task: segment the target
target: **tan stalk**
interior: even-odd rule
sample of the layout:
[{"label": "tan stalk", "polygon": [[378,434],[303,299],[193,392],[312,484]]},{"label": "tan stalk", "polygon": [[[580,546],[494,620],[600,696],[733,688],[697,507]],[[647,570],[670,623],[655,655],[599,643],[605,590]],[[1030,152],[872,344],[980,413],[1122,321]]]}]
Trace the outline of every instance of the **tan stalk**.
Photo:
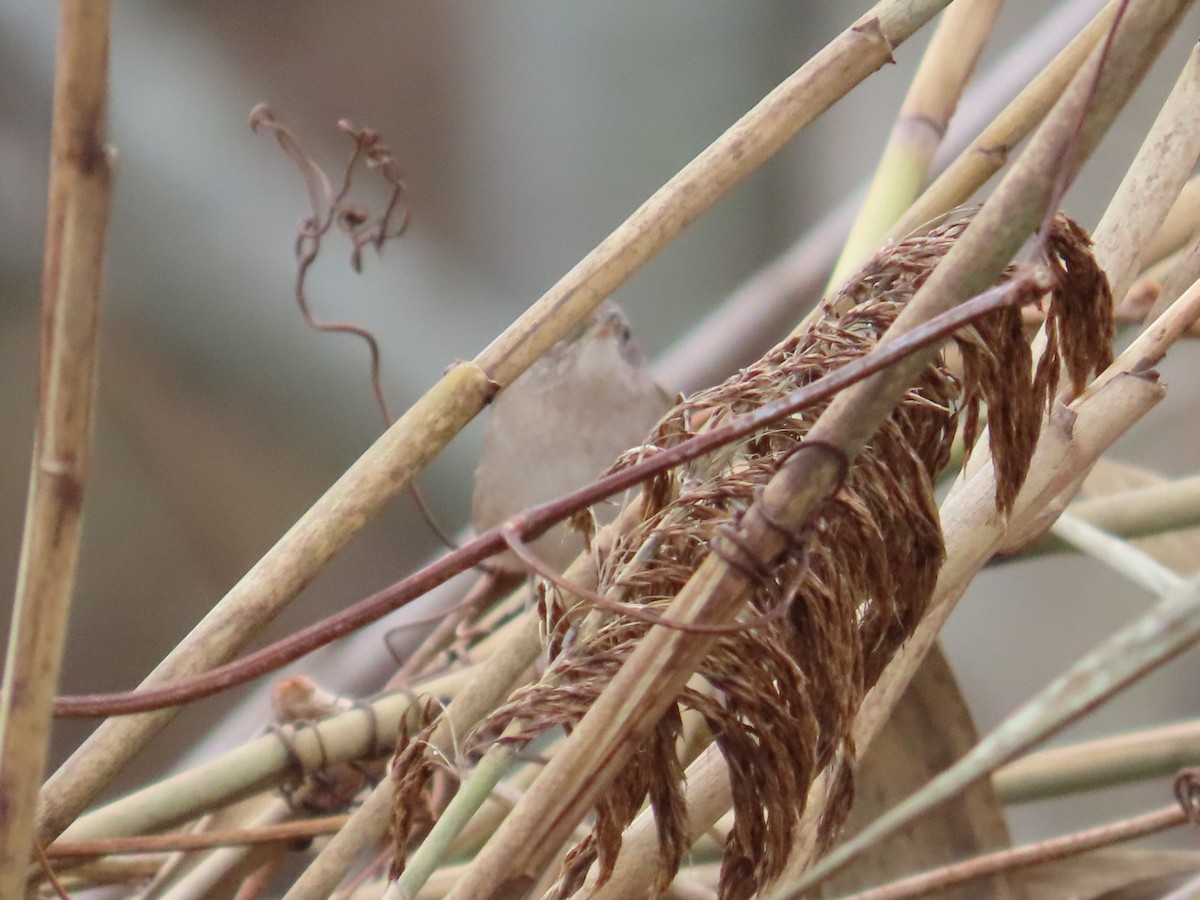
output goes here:
[{"label": "tan stalk", "polygon": [[1193,283],[1200,278],[1200,235],[1197,235],[1183,251],[1177,256],[1162,281],[1158,297],[1146,315],[1146,321],[1153,321]]},{"label": "tan stalk", "polygon": [[[1125,491],[1072,504],[1068,509],[1074,516],[1112,535],[1128,538],[1137,538],[1200,525],[1200,474],[1158,485]],[[1067,545],[1060,539],[1048,534],[1027,549],[1020,551],[1020,557],[1064,550]]]},{"label": "tan stalk", "polygon": [[1114,298],[1123,296],[1140,268],[1147,244],[1160,231],[1169,211],[1175,206],[1200,153],[1200,118],[1195,114],[1200,105],[1200,44],[1192,48],[1187,62],[1093,234],[1096,257],[1106,273]]},{"label": "tan stalk", "polygon": [[[832,267],[868,186],[864,183],[785,252],[745,281],[708,317],[667,352],[654,369],[663,386],[688,392],[708,386],[756,358],[795,322],[801,311],[812,303]],[[1067,0],[1009,50],[965,95],[940,153],[958,154],[966,148],[969,137],[986,126],[1003,108],[1004,98],[1014,93],[1011,85],[1028,83],[1046,65],[1051,74],[1042,77],[1057,79],[1058,88],[1051,92],[1055,97],[1101,35],[1113,9],[1111,5],[1081,31],[1079,23],[1084,18],[1079,0]],[[1024,135],[1043,116],[1050,104],[1046,102],[1031,120]]]},{"label": "tan stalk", "polygon": [[1129,543],[1113,536],[1078,518],[1065,510],[1052,527],[1053,533],[1137,586],[1153,594],[1163,594],[1179,586],[1181,578],[1148,554]]},{"label": "tan stalk", "polygon": [[1019,759],[998,770],[993,776],[993,787],[1003,803],[1014,804],[1033,801],[1173,775],[1180,769],[1200,763],[1200,721],[1191,721],[1045,750]]},{"label": "tan stalk", "polygon": [[[604,300],[614,290],[745,177],[758,168],[801,129],[863,79],[890,60],[892,50],[946,5],[949,0],[884,0],[775,89],[667,183],[476,358],[474,363],[457,366],[410,410],[360,459],[230,592],[147,680],[157,682],[224,663],[284,607],[357,532],[487,403],[497,387],[507,385]],[[39,835],[44,842],[57,835],[174,714],[173,709],[105,722],[57,772],[43,791]]]},{"label": "tan stalk", "polygon": [[1200,227],[1200,175],[1190,179],[1182,191],[1165,220],[1159,232],[1146,248],[1144,257],[1148,265],[1166,257],[1195,238]]},{"label": "tan stalk", "polygon": [[948,211],[966,202],[977,189],[1007,164],[1011,151],[1040,123],[1110,26],[1117,2],[1108,4],[1042,73],[1028,85],[955,161],[920,196],[889,232],[892,237],[903,236],[928,226]]},{"label": "tan stalk", "polygon": [[44,773],[51,720],[51,706],[57,685],[79,553],[84,495],[90,466],[100,304],[103,288],[106,231],[110,213],[111,161],[104,143],[108,78],[110,0],[63,0],[60,6],[43,279],[38,411],[26,511],[0,705],[0,835],[0,897],[20,897],[33,847],[37,791]]},{"label": "tan stalk", "polygon": [[1001,0],[959,0],[942,14],[891,131],[863,203],[826,287],[829,292],[855,272],[881,246],[888,231],[916,199],[965,84],[970,77],[1000,8]]}]

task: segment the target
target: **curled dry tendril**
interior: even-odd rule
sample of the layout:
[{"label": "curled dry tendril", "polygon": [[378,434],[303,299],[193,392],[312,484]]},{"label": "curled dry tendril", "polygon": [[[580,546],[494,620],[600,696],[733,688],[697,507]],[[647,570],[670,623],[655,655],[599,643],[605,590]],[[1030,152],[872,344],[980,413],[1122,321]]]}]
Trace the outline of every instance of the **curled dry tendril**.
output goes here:
[{"label": "curled dry tendril", "polygon": [[[320,319],[313,311],[306,290],[307,275],[320,254],[324,240],[335,227],[351,241],[350,264],[355,273],[362,273],[364,248],[371,247],[380,254],[386,243],[406,233],[411,217],[406,185],[393,152],[374,128],[358,128],[343,118],[337,126],[354,144],[336,191],[328,174],[302,146],[292,131],[277,119],[268,104],[262,102],[252,109],[249,120],[252,131],[268,130],[296,166],[305,183],[311,210],[298,226],[294,249],[297,265],[294,293],[297,305],[306,324],[317,332],[351,334],[366,343],[370,357],[370,378],[372,390],[386,428],[395,421],[382,384],[380,346],[372,331],[352,322]],[[377,173],[388,190],[388,199],[378,216],[368,208],[350,202],[349,196],[360,167]],[[442,543],[452,550],[458,545],[436,521],[420,488],[414,483],[408,489],[423,518]]]}]

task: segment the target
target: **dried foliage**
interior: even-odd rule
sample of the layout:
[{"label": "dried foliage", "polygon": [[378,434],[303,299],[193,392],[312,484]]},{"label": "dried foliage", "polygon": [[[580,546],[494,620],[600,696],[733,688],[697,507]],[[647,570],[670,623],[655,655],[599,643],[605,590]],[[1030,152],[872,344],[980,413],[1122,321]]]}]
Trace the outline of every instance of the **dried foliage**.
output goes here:
[{"label": "dried foliage", "polygon": [[441,707],[431,700],[421,704],[413,703],[400,725],[398,742],[393,760],[391,777],[396,787],[395,796],[405,798],[405,802],[393,804],[391,824],[395,860],[390,877],[395,878],[402,869],[402,861],[414,833],[426,826],[435,819],[428,796],[428,785],[444,764],[435,758],[427,744]]},{"label": "dried foliage", "polygon": [[[1046,259],[1055,283],[1048,315],[1056,324],[1044,358],[1035,373],[1017,309],[1006,309],[956,337],[965,365],[959,378],[941,361],[927,369],[848,473],[841,490],[817,512],[803,539],[759,590],[743,618],[764,616],[786,603],[789,615],[720,638],[690,684],[597,805],[595,830],[566,857],[558,897],[574,894],[595,862],[600,883],[611,874],[624,830],[648,800],[657,819],[662,867],[654,890],[666,890],[687,847],[680,736],[685,709],[699,713],[730,765],[736,820],[727,842],[720,884],[721,897],[744,898],[780,871],[792,846],[810,784],[822,770],[829,770],[835,796],[820,827],[820,841],[832,841],[850,805],[855,751],[848,732],[863,697],[924,613],[945,553],[933,490],[935,475],[945,466],[961,413],[968,438],[977,435],[981,403],[988,405],[991,449],[997,463],[997,507],[1009,510],[1022,482],[1062,365],[1075,385],[1110,359],[1111,303],[1104,275],[1094,263],[1084,231],[1060,214],[1054,222]],[[827,404],[819,404],[734,444],[655,478],[643,488],[640,523],[615,541],[597,561],[600,594],[653,612],[665,609],[704,559],[716,530],[736,520],[805,436]],[[964,218],[882,251],[821,306],[821,315],[804,335],[787,340],[723,384],[687,398],[666,415],[644,442],[616,463],[615,470],[723,423],[821,377],[870,350],[968,224]],[[522,744],[553,727],[571,728],[585,713],[650,626],[643,621],[597,609],[582,619],[560,587],[543,580],[538,589],[549,665],[540,681],[518,692],[467,740],[478,749],[503,731],[503,741]],[[396,760],[397,810],[414,803],[424,783],[425,761],[412,743]]]}]

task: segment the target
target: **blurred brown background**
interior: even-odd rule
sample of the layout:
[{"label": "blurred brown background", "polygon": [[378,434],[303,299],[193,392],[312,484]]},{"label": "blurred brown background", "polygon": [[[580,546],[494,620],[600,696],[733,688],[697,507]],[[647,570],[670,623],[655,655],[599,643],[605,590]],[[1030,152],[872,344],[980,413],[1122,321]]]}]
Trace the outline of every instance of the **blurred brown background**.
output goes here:
[{"label": "blurred brown background", "polygon": [[[310,333],[293,307],[291,240],[306,203],[300,178],[269,138],[250,134],[245,117],[264,99],[331,171],[338,171],[349,145],[334,125],[340,117],[381,130],[407,174],[414,217],[410,234],[355,277],[331,244],[310,285],[318,311],[372,327],[383,344],[385,381],[395,407],[404,408],[454,360],[473,355],[676,170],[860,12],[865,3],[820,2],[500,3],[236,3],[216,2],[117,3],[112,53],[111,141],[120,151],[105,303],[99,417],[82,565],[63,686],[68,690],[126,687],[142,676],[381,430],[368,385],[366,349],[352,339]],[[618,293],[651,356],[662,351],[869,174],[925,40],[923,35],[898,51],[898,64],[871,78]],[[0,8],[0,330],[0,584],[13,584],[34,408],[38,296],[55,21],[53,3],[13,0]],[[950,624],[945,640],[982,728],[987,728],[1064,666],[1146,605],[1148,599],[1092,562],[1058,558],[985,573]],[[274,631],[304,622],[392,581],[434,550],[434,542],[406,500],[396,502],[306,593]],[[1193,12],[1064,204],[1083,223],[1093,225],[1180,67],[1199,19]],[[1117,453],[1176,476],[1196,469],[1195,347],[1187,347],[1166,370],[1172,396]],[[1176,662],[1069,734],[1068,738],[1196,715],[1195,655]],[[1030,837],[1115,817],[1166,800],[1158,785],[1014,811],[1017,836]],[[474,426],[429,470],[423,482],[441,521],[453,529],[463,526],[479,432]],[[224,701],[210,701],[173,724],[159,758],[141,760],[124,785],[158,770],[206,728]],[[1046,3],[1011,0],[983,62],[984,69],[1045,13]],[[78,742],[87,727],[72,723],[56,732],[55,760]]]}]

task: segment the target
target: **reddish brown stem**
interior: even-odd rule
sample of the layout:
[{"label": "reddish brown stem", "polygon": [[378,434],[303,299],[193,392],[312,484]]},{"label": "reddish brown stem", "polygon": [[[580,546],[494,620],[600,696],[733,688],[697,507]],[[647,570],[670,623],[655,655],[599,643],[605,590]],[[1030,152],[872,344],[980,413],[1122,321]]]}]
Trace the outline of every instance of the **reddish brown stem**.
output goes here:
[{"label": "reddish brown stem", "polygon": [[736,418],[729,424],[666,449],[579,490],[516,515],[422,569],[346,609],[247,656],[201,674],[142,691],[58,697],[54,714],[62,718],[125,715],[179,705],[229,689],[275,670],[388,614],[507,547],[504,533],[508,531],[529,542],[554,525],[581,510],[636,485],[665,470],[676,467],[759,430],[806,407],[829,398],[845,388],[892,365],[917,350],[942,341],[965,326],[1005,306],[1022,305],[1039,299],[1046,286],[1041,270],[1030,268],[1012,279],[876,348],[867,354],[778,401]]}]

